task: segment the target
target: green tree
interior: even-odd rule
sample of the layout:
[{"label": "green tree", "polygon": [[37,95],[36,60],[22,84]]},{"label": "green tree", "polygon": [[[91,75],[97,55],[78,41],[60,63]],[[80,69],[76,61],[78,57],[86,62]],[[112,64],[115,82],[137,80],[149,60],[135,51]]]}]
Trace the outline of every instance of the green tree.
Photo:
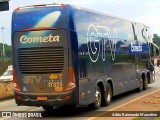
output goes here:
[{"label": "green tree", "polygon": [[158,34],[153,34],[153,41],[159,48],[160,46],[160,36],[156,35]]},{"label": "green tree", "polygon": [[8,67],[8,65],[12,65],[12,57],[11,53],[12,55],[12,50],[10,45],[4,44],[5,54],[4,58],[5,57],[4,59],[2,55],[3,48],[3,44],[1,42],[0,45],[0,77]]}]

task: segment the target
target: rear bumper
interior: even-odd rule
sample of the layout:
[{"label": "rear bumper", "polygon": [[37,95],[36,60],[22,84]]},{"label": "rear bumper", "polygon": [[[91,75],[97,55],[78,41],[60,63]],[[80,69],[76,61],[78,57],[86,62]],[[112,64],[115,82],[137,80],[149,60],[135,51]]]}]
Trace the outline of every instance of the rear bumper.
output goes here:
[{"label": "rear bumper", "polygon": [[[15,92],[15,100],[17,105],[32,106],[45,106],[60,107],[64,105],[73,104],[72,99],[72,92],[66,92],[55,94],[47,93],[49,94],[45,93],[44,94],[40,93],[27,93]],[[43,96],[47,97],[47,100],[37,100],[38,95],[39,96]]]}]

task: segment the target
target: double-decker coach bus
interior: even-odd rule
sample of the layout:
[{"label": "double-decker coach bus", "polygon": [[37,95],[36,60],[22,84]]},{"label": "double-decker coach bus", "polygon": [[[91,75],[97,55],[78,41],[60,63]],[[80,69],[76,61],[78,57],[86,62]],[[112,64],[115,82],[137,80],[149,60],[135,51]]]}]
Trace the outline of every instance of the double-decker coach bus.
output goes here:
[{"label": "double-decker coach bus", "polygon": [[13,66],[15,98],[17,105],[36,106],[41,106],[46,110],[60,107],[64,105],[68,105],[85,106],[92,105],[94,109],[98,109],[103,105],[109,105],[113,96],[135,89],[141,91],[147,89],[148,85],[154,81],[154,71],[153,60],[156,55],[156,48],[152,41],[150,30],[146,25],[99,13],[74,6],[65,4],[50,4],[48,5],[36,5],[18,8],[13,12],[12,29],[13,62]]}]

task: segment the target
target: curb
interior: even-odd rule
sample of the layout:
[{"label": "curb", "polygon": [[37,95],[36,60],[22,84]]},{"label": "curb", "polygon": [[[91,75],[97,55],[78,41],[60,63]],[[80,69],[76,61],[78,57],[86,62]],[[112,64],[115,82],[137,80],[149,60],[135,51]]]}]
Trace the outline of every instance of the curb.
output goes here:
[{"label": "curb", "polygon": [[0,102],[8,99],[14,98],[14,95],[10,96],[8,96],[6,97],[0,98]]}]

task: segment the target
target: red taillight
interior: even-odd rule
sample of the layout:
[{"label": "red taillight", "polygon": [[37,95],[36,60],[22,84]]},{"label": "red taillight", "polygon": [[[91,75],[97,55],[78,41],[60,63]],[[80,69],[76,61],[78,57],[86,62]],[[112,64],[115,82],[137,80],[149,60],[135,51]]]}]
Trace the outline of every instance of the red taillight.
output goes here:
[{"label": "red taillight", "polygon": [[63,101],[67,100],[71,98],[70,96],[65,96],[65,98],[56,99],[59,101]]},{"label": "red taillight", "polygon": [[66,5],[65,4],[61,4],[62,7],[66,7]]},{"label": "red taillight", "polygon": [[46,4],[41,4],[37,5],[34,5],[34,7],[42,6],[46,6]]},{"label": "red taillight", "polygon": [[21,96],[17,96],[17,99],[22,99]]},{"label": "red taillight", "polygon": [[13,80],[14,90],[20,92],[21,92],[21,90],[17,82],[17,81],[16,77],[17,79],[16,74],[16,70],[17,69],[13,68]]},{"label": "red taillight", "polygon": [[19,7],[15,9],[16,11],[20,10],[20,7]]},{"label": "red taillight", "polygon": [[76,87],[75,80],[75,76],[73,67],[69,67],[68,76],[68,81],[65,89],[64,90],[64,91],[68,91],[74,89]]},{"label": "red taillight", "polygon": [[17,99],[21,100],[23,102],[26,100],[21,97],[22,96],[17,96]]},{"label": "red taillight", "polygon": [[35,31],[48,30],[57,30],[61,28],[57,28],[45,27],[39,27],[37,28],[28,28],[18,31],[21,32],[31,31]]}]

